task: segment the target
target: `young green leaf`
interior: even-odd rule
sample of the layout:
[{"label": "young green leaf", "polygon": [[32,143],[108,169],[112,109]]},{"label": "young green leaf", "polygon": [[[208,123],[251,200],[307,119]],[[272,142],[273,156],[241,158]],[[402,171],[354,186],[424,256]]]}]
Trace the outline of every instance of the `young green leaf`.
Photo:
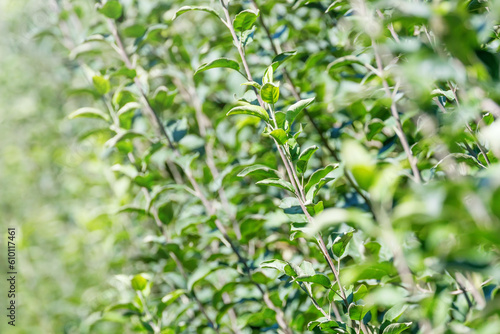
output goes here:
[{"label": "young green leaf", "polygon": [[110,90],[110,82],[106,78],[99,76],[93,76],[92,80],[95,88],[100,95],[104,95],[108,93]]},{"label": "young green leaf", "polygon": [[215,68],[228,68],[233,69],[237,71],[239,71],[240,67],[238,63],[235,61],[230,59],[224,58],[220,58],[210,62],[202,64],[198,68],[195,72],[194,75],[196,75],[207,70]]},{"label": "young green leaf", "polygon": [[258,173],[260,175],[264,174],[272,178],[278,177],[278,171],[269,167],[265,165],[260,164],[256,164],[251,166],[244,168],[241,172],[236,175],[239,177],[244,177],[250,174],[256,174]]},{"label": "young green leaf", "polygon": [[246,105],[244,106],[240,106],[233,108],[226,114],[227,116],[234,115],[242,114],[243,115],[248,115],[258,117],[265,121],[267,123],[269,123],[269,116],[265,109],[259,106],[251,105]]},{"label": "young green leaf", "polygon": [[278,187],[289,191],[293,193],[295,193],[294,189],[291,183],[290,182],[279,179],[266,179],[264,180],[263,180],[256,182],[256,184],[272,186]]},{"label": "young green leaf", "polygon": [[319,274],[309,275],[302,275],[295,278],[294,280],[300,282],[307,282],[319,284],[325,287],[326,288],[330,288],[332,284],[329,278],[324,274],[318,273]]},{"label": "young green leaf", "polygon": [[98,11],[107,17],[111,19],[117,19],[121,17],[123,11],[122,6],[119,1],[113,0],[108,0],[102,7],[98,8]]},{"label": "young green leaf", "polygon": [[347,232],[342,234],[341,236],[337,236],[337,238],[333,241],[332,250],[333,254],[338,258],[340,258],[344,253],[349,242],[352,239],[354,231],[350,231],[352,232]]},{"label": "young green leaf", "polygon": [[147,280],[148,279],[144,278],[140,273],[132,278],[131,282],[133,289],[137,291],[141,291],[145,289],[147,285]]},{"label": "young green leaf", "polygon": [[263,101],[270,104],[274,104],[278,101],[279,97],[279,85],[272,83],[268,82],[270,83],[265,83],[262,87],[260,93]]},{"label": "young green leaf", "polygon": [[410,328],[411,322],[407,322],[409,323],[399,323],[391,324],[384,329],[383,334],[398,334],[409,328]]},{"label": "young green leaf", "polygon": [[251,29],[257,19],[259,15],[259,12],[256,13],[251,10],[245,10],[237,14],[233,21],[233,26],[235,31],[242,33],[243,32]]},{"label": "young green leaf", "polygon": [[69,119],[80,118],[98,118],[102,119],[106,121],[109,121],[109,116],[101,111],[101,110],[95,108],[85,107],[83,108],[78,109],[67,116]]},{"label": "young green leaf", "polygon": [[405,312],[408,306],[409,305],[401,304],[397,304],[392,307],[384,314],[383,321],[394,322],[392,321],[397,321],[401,315]]},{"label": "young green leaf", "polygon": [[318,146],[314,145],[305,149],[299,156],[297,164],[297,169],[299,173],[303,173],[305,172],[307,168],[308,162],[312,156],[315,151],[318,150]]},{"label": "young green leaf", "polygon": [[332,171],[338,167],[338,165],[327,165],[327,166],[314,172],[309,178],[309,179],[305,187],[305,191],[308,192],[311,187],[317,184],[324,178]]},{"label": "young green leaf", "polygon": [[130,102],[128,103],[127,103],[121,108],[117,111],[117,116],[119,117],[130,112],[141,108],[141,106],[139,103],[135,102]]},{"label": "young green leaf", "polygon": [[338,58],[327,66],[328,71],[339,67],[348,65],[353,64],[360,64],[362,65],[363,63],[359,58],[353,55],[349,55],[342,57]]},{"label": "young green leaf", "polygon": [[266,70],[263,77],[262,82],[264,86],[267,83],[273,83],[273,67],[271,64]]},{"label": "young green leaf", "polygon": [[348,311],[350,319],[358,321],[361,321],[368,312],[370,308],[365,305],[356,305],[352,303],[349,307]]},{"label": "young green leaf", "polygon": [[315,98],[308,98],[310,99],[301,100],[297,102],[288,108],[286,115],[286,120],[291,124],[292,124],[299,113],[313,102]]},{"label": "young green leaf", "polygon": [[177,10],[173,18],[172,17],[172,21],[179,17],[181,15],[187,12],[192,11],[204,11],[216,16],[217,18],[221,19],[221,18],[217,12],[211,8],[202,6],[184,6]]},{"label": "young green leaf", "polygon": [[281,145],[285,145],[285,144],[287,141],[288,140],[286,132],[282,129],[275,129],[269,134]]},{"label": "young green leaf", "polygon": [[273,259],[275,260],[270,260],[262,262],[260,265],[261,268],[273,268],[278,270],[283,273],[285,273],[285,267],[287,266],[287,262],[279,260]]},{"label": "young green leaf", "polygon": [[176,301],[179,297],[187,293],[186,292],[186,291],[182,289],[178,289],[173,291],[172,291],[165,295],[161,300],[162,303],[167,304],[164,306],[167,306],[171,304]]},{"label": "young green leaf", "polygon": [[258,83],[254,81],[250,81],[252,82],[247,82],[240,84],[243,85],[248,86],[252,86],[256,88],[258,90],[262,89],[261,88],[261,85]]},{"label": "young green leaf", "polygon": [[353,298],[355,302],[356,301],[360,300],[368,293],[368,289],[367,289],[366,285],[362,284],[353,294]]},{"label": "young green leaf", "polygon": [[[326,317],[323,317],[316,320],[309,322],[307,325],[308,330],[312,330],[317,327],[318,327],[318,325],[321,330],[329,330],[330,333],[331,329],[331,328],[335,328],[340,327],[338,323],[336,321],[327,319]],[[341,331],[345,333],[347,332],[343,331]]]},{"label": "young green leaf", "polygon": [[276,63],[280,64],[287,60],[289,58],[295,55],[296,53],[296,51],[286,51],[279,54],[273,58],[272,63]]}]

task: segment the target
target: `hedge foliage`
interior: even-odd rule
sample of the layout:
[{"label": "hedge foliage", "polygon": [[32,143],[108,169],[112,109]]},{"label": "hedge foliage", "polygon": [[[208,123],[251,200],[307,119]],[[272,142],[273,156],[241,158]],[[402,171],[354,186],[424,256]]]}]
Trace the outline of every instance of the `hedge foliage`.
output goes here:
[{"label": "hedge foliage", "polygon": [[76,329],[90,333],[324,333],[498,333],[500,326],[499,259],[500,231],[500,56],[499,1],[475,0],[423,1],[355,0],[195,1],[109,0],[95,4],[82,0],[54,1],[58,19],[50,33],[67,51],[67,65],[74,82],[70,98],[79,108],[68,116],[81,130],[80,139],[101,149],[101,157],[110,166],[109,183],[121,204],[114,219],[114,227],[128,216],[134,233],[127,234],[132,250],[122,267],[114,266],[109,278],[115,293]]}]

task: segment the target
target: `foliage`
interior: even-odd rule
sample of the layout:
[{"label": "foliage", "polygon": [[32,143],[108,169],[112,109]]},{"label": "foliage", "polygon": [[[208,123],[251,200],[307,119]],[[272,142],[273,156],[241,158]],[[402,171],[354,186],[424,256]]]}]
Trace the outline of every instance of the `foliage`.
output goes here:
[{"label": "foliage", "polygon": [[493,333],[499,328],[500,165],[499,126],[500,107],[499,4],[493,1],[289,1],[169,1],[105,1],[92,8],[87,1],[58,2],[59,22],[49,35],[67,47],[72,69],[85,73],[86,81],[72,98],[78,109],[69,115],[78,126],[94,125],[83,141],[100,139],[115,185],[126,192],[119,213],[130,217],[139,232],[130,240],[140,251],[115,279],[120,281],[116,300],[84,320],[86,332],[221,333],[294,332],[339,333]]}]

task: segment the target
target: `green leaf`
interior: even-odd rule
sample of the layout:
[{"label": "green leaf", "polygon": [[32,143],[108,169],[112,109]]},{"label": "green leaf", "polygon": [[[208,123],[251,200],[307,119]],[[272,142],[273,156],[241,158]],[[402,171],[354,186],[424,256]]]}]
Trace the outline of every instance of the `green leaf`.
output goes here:
[{"label": "green leaf", "polygon": [[301,111],[307,107],[313,102],[315,98],[308,98],[310,99],[301,100],[297,102],[288,108],[286,115],[286,119],[291,125],[295,120],[295,119]]},{"label": "green leaf", "polygon": [[211,14],[216,16],[217,18],[221,19],[219,15],[216,11],[211,8],[202,6],[184,6],[177,10],[172,20],[174,20],[184,13],[191,11],[202,11],[207,12]]},{"label": "green leaf", "polygon": [[262,82],[264,86],[267,83],[273,83],[273,76],[274,70],[273,72],[273,67],[271,64],[266,70],[263,77]]},{"label": "green leaf", "polygon": [[106,121],[109,121],[109,116],[101,111],[101,110],[95,108],[85,107],[83,108],[78,109],[67,116],[69,119],[80,118],[98,118],[102,119]]},{"label": "green leaf", "polygon": [[298,276],[300,271],[300,270],[295,264],[291,263],[287,263],[287,264],[284,269],[285,272],[288,276],[293,277]]},{"label": "green leaf", "polygon": [[314,145],[305,149],[299,156],[297,164],[297,169],[299,173],[304,173],[307,169],[308,162],[314,153],[314,152],[318,150],[318,146]]},{"label": "green leaf", "polygon": [[138,132],[132,131],[124,131],[119,133],[110,139],[105,143],[105,147],[113,147],[117,145],[120,142],[124,140],[131,139],[138,137],[144,137],[144,134]]},{"label": "green leaf", "polygon": [[186,291],[181,289],[177,289],[177,290],[172,291],[166,295],[161,299],[162,303],[164,303],[166,307],[167,306],[171,304],[181,296],[187,293],[186,292]]},{"label": "green leaf", "polygon": [[279,85],[274,84],[269,82],[270,83],[265,83],[262,87],[260,91],[261,96],[264,102],[271,104],[274,104],[278,101],[279,97]]},{"label": "green leaf", "polygon": [[310,188],[316,185],[332,171],[338,167],[338,165],[327,165],[327,166],[314,172],[309,178],[309,179],[304,189],[306,193],[308,192]]},{"label": "green leaf", "polygon": [[446,91],[439,89],[434,89],[431,93],[431,97],[440,96],[445,96],[448,100],[453,101],[455,100],[455,97],[452,91],[453,90],[446,90]]},{"label": "green leaf", "polygon": [[307,328],[308,330],[312,330],[318,326],[322,330],[327,330],[327,329],[340,327],[338,323],[336,321],[327,319],[326,317],[322,317],[318,319],[313,321],[312,321],[307,324]]},{"label": "green leaf", "polygon": [[302,275],[295,278],[295,281],[302,282],[307,282],[319,284],[327,288],[330,288],[332,284],[331,283],[330,279],[324,274],[319,273],[311,276],[307,275]]},{"label": "green leaf", "polygon": [[215,271],[221,268],[221,266],[209,265],[199,266],[198,268],[195,272],[191,274],[188,280],[187,284],[187,288],[191,291],[196,284],[204,279],[210,274]]},{"label": "green leaf", "polygon": [[97,91],[100,95],[104,95],[108,93],[110,90],[110,82],[106,78],[99,76],[93,76],[92,80],[95,87]]},{"label": "green leaf", "polygon": [[348,65],[353,64],[359,64],[363,65],[363,63],[360,59],[355,56],[351,55],[349,55],[337,59],[328,65],[327,69],[329,70]]},{"label": "green leaf", "polygon": [[357,301],[363,298],[368,292],[368,291],[367,287],[363,284],[353,293],[353,297],[354,301]]},{"label": "green leaf", "polygon": [[273,186],[281,188],[289,191],[293,193],[295,193],[295,192],[291,183],[290,182],[279,179],[266,179],[264,180],[259,181],[255,184],[264,185]]},{"label": "green leaf", "polygon": [[240,84],[243,85],[248,86],[252,86],[256,88],[256,89],[260,91],[261,87],[261,85],[254,81],[250,81],[252,82],[247,82]]},{"label": "green leaf", "polygon": [[265,109],[259,106],[251,105],[244,105],[246,106],[241,106],[233,108],[227,113],[227,116],[234,115],[242,114],[243,115],[248,115],[258,117],[265,121],[267,123],[269,123],[269,116]]},{"label": "green leaf", "polygon": [[369,310],[369,309],[370,308],[365,305],[356,305],[352,303],[349,307],[348,311],[350,319],[354,320],[361,321]]},{"label": "green leaf", "polygon": [[228,68],[233,69],[237,71],[239,71],[240,67],[238,63],[235,61],[230,59],[224,58],[220,58],[201,65],[199,67],[194,74],[195,75],[196,75],[207,70],[215,68]]},{"label": "green leaf", "polygon": [[147,285],[147,280],[148,279],[144,278],[140,273],[132,278],[131,282],[133,289],[137,291],[141,291],[145,289]]},{"label": "green leaf", "polygon": [[392,307],[384,314],[383,321],[394,322],[392,321],[397,321],[401,315],[405,312],[408,307],[408,305],[404,304],[397,304]]},{"label": "green leaf", "polygon": [[409,328],[410,328],[411,322],[407,322],[409,323],[399,323],[391,324],[384,329],[383,334],[398,334]]},{"label": "green leaf", "polygon": [[288,59],[296,54],[296,51],[286,51],[279,54],[273,58],[272,63],[278,63],[278,65],[279,65]]},{"label": "green leaf", "polygon": [[269,134],[281,145],[285,145],[288,139],[286,132],[282,129],[275,129]]},{"label": "green leaf", "polygon": [[132,111],[134,111],[141,108],[141,106],[139,103],[135,102],[131,102],[127,103],[121,108],[117,111],[117,116],[119,117]]},{"label": "green leaf", "polygon": [[241,172],[236,175],[239,177],[244,177],[250,174],[257,174],[260,176],[264,175],[264,177],[273,178],[278,177],[278,171],[267,166],[260,164],[257,164],[244,168]]},{"label": "green leaf", "polygon": [[281,272],[285,273],[285,266],[287,266],[287,262],[279,260],[273,259],[275,260],[270,260],[262,262],[260,265],[261,268],[271,268],[279,270]]},{"label": "green leaf", "polygon": [[251,29],[258,17],[259,13],[259,12],[256,13],[251,10],[245,10],[237,14],[233,21],[233,26],[235,31],[239,32],[243,32]]},{"label": "green leaf", "polygon": [[342,235],[337,237],[333,242],[332,249],[333,254],[339,258],[343,255],[347,246],[349,242],[352,239],[354,231],[350,231],[352,232],[347,232]]},{"label": "green leaf", "polygon": [[112,0],[108,0],[102,7],[98,8],[98,11],[107,17],[111,19],[117,19],[121,17],[123,11],[122,6],[119,1]]}]

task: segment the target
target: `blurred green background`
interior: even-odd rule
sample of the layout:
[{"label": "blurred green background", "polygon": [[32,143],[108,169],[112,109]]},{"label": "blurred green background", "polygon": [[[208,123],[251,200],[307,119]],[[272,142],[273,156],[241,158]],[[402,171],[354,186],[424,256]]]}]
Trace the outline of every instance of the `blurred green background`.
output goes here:
[{"label": "blurred green background", "polygon": [[[67,51],[53,39],[44,37],[53,27],[56,20],[54,9],[46,1],[2,0],[0,4],[0,97],[0,155],[1,259],[2,281],[1,285],[2,317],[0,323],[0,333],[54,333],[85,332],[86,323],[81,319],[92,319],[92,314],[105,303],[116,299],[108,279],[116,267],[124,265],[126,256],[123,246],[127,245],[129,227],[125,216],[108,216],[118,198],[109,185],[108,178],[112,178],[104,162],[99,159],[100,152],[98,146],[78,141],[82,123],[75,124],[64,118],[74,107],[68,88],[78,86],[66,65]],[[8,227],[16,227],[17,263],[18,279],[16,298],[17,312],[16,327],[7,326],[6,308],[6,244]],[[133,252],[133,248],[127,246],[128,252]]]}]

